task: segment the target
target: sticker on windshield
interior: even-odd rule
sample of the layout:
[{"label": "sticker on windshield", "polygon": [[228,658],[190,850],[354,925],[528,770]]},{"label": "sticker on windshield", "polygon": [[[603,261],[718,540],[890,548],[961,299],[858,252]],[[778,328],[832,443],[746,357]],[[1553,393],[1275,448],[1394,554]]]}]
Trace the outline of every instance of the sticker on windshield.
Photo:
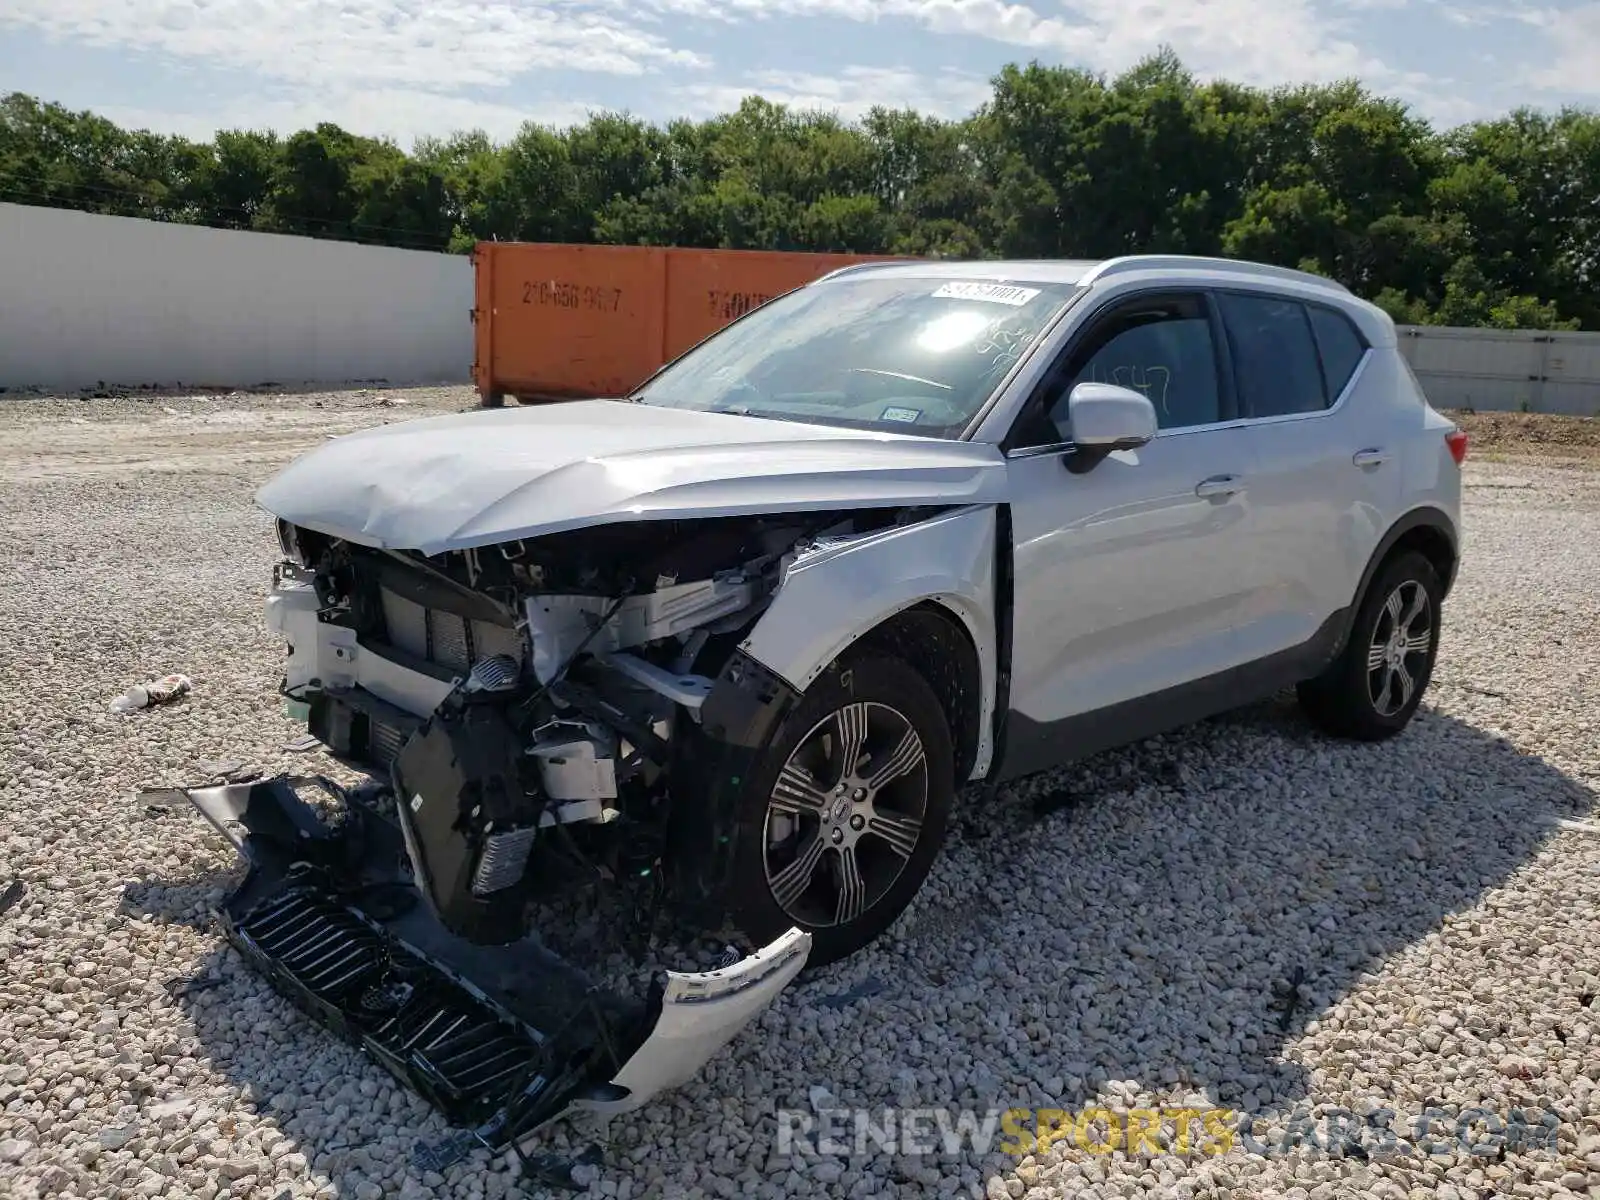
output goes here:
[{"label": "sticker on windshield", "polygon": [[1017,307],[1023,306],[1040,294],[1039,289],[983,282],[961,281],[944,283],[932,294],[936,298],[947,298],[988,302]]},{"label": "sticker on windshield", "polygon": [[920,419],[921,410],[911,408],[890,406],[882,412],[880,419],[887,421],[914,423]]}]

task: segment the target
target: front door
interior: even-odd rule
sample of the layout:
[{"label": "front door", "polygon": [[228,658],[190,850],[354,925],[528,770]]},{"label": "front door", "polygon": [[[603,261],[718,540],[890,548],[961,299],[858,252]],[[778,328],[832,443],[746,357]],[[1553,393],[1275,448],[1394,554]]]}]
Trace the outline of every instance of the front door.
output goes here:
[{"label": "front door", "polygon": [[[1099,311],[1065,349],[1008,445],[1015,561],[1010,704],[1005,775],[1021,774],[1121,739],[1115,706],[1144,701],[1226,670],[1241,662],[1235,625],[1251,594],[1249,485],[1253,465],[1247,440],[1227,424],[1235,416],[1217,352],[1219,323],[1205,293],[1133,295]],[[1113,454],[1083,474],[1070,472],[1066,399],[1077,382],[1109,382],[1142,391],[1156,408],[1159,433],[1145,448]],[[1095,733],[1084,715],[1110,709],[1108,727]],[[1061,744],[1063,738],[1095,741],[1092,747]]]}]

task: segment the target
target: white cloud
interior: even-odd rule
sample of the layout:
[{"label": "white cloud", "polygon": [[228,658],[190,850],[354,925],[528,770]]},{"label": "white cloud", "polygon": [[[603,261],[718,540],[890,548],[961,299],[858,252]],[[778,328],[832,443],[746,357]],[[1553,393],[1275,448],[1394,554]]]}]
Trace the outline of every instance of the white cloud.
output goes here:
[{"label": "white cloud", "polygon": [[[1485,88],[1400,67],[1382,57],[1370,28],[1384,20],[1380,10],[1410,6],[1445,27],[1509,20],[1541,28],[1553,39],[1551,55],[1523,84],[1592,95],[1600,50],[1600,3],[1567,10],[1544,7],[1562,0],[117,0],[3,0],[0,30],[24,28],[65,42],[159,55],[159,62],[219,69],[239,76],[241,90],[224,112],[201,112],[197,103],[157,102],[147,124],[188,132],[218,123],[292,128],[323,119],[401,139],[477,124],[503,137],[528,118],[555,123],[582,120],[591,99],[608,95],[602,77],[630,76],[632,106],[654,119],[727,108],[752,90],[792,105],[857,115],[875,102],[953,115],[970,111],[988,94],[983,80],[945,67],[979,55],[985,70],[1000,56],[1059,62],[1115,73],[1168,44],[1198,76],[1265,85],[1356,77],[1439,121],[1458,120],[1484,112]],[[929,66],[912,69],[910,53],[894,51],[898,66],[847,66],[830,72],[783,70],[783,51],[770,35],[776,20],[815,48],[815,34],[798,23],[820,18],[857,23],[881,62],[898,33],[914,28],[941,35]],[[763,27],[761,60],[724,62],[721,73],[687,39],[714,32],[724,44]],[[1489,82],[1517,79],[1517,68],[1508,66]],[[848,35],[839,50],[855,57]]]},{"label": "white cloud", "polygon": [[[1261,83],[1388,73],[1388,67],[1340,35],[1338,22],[1323,15],[1311,0],[1060,0],[1049,15],[1030,5],[999,0],[641,0],[650,7],[682,16],[753,20],[785,16],[826,16],[877,24],[889,19],[909,20],[935,33],[982,38],[1017,46],[1082,65],[1113,71],[1123,69],[1169,43],[1196,72]],[[1407,0],[1358,0],[1361,7],[1396,6]]]},{"label": "white cloud", "polygon": [[8,0],[0,10],[0,26],[20,27],[94,46],[159,52],[211,66],[247,70],[264,78],[298,84],[362,86],[407,85],[439,89],[499,85],[512,76],[538,68],[639,75],[656,66],[707,66],[701,56],[672,46],[660,35],[592,4],[457,0],[175,0]]},{"label": "white cloud", "polygon": [[[1380,92],[1397,96],[1435,120],[1451,123],[1480,114],[1480,103],[1455,91],[1448,80],[1393,67],[1349,36],[1348,17],[1331,13],[1401,8],[1413,0],[1344,0],[1339,10],[1312,0],[1061,0],[1048,10],[1006,0],[641,0],[651,7],[683,17],[715,17],[725,21],[755,21],[781,17],[832,17],[879,25],[905,20],[953,37],[979,37],[1019,47],[1046,61],[1061,61],[1111,73],[1122,72],[1167,44],[1201,78],[1224,78],[1263,86],[1360,78]],[[739,88],[704,84],[694,94],[725,97],[744,93]]]},{"label": "white cloud", "polygon": [[273,129],[283,134],[312,127],[321,122],[331,122],[362,136],[389,137],[407,148],[419,137],[480,128],[501,142],[513,136],[525,121],[561,127],[585,121],[590,110],[605,107],[571,100],[543,99],[520,105],[478,101],[461,96],[393,88],[346,92],[304,91],[291,99],[238,101],[221,107],[177,110],[127,106],[99,106],[98,113],[127,129],[145,128],[207,141],[220,129]]},{"label": "white cloud", "polygon": [[857,119],[875,106],[912,109],[931,115],[954,117],[967,116],[992,95],[988,79],[956,72],[929,73],[897,68],[876,68],[855,66],[827,75],[798,72],[762,71],[747,74],[739,84],[692,84],[676,89],[692,115],[711,115],[733,110],[746,97],[754,94],[795,109],[831,111],[846,119]]},{"label": "white cloud", "polygon": [[1544,65],[1527,72],[1527,82],[1537,88],[1585,97],[1600,97],[1600,3],[1571,9],[1540,11],[1536,23],[1541,27],[1551,50]]},{"label": "white cloud", "polygon": [[1469,28],[1481,28],[1497,22],[1516,22],[1537,27],[1544,25],[1552,18],[1552,13],[1519,0],[1503,0],[1499,3],[1463,3],[1456,0],[1426,0],[1432,10],[1454,25]]},{"label": "white cloud", "polygon": [[389,135],[407,145],[418,135],[478,126],[506,138],[526,120],[567,125],[584,119],[589,106],[571,94],[522,99],[509,82],[539,73],[574,72],[640,77],[665,67],[697,72],[710,64],[702,56],[675,46],[638,16],[605,0],[337,0],[6,0],[0,7],[0,30],[20,28],[79,45],[163,55],[180,63],[237,73],[245,87],[219,110],[199,102],[142,108],[97,106],[120,123],[205,137],[220,126],[297,130],[327,120],[368,135]]}]

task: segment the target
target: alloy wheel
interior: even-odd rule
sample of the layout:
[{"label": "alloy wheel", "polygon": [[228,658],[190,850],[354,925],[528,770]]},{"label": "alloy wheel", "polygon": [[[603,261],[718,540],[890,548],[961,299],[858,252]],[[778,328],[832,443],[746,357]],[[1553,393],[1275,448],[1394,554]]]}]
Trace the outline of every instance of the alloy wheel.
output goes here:
[{"label": "alloy wheel", "polygon": [[1398,585],[1388,596],[1375,624],[1367,655],[1367,676],[1368,696],[1373,708],[1380,716],[1390,717],[1404,709],[1416,692],[1418,679],[1425,668],[1433,637],[1432,607],[1426,590],[1417,580],[1406,580]]},{"label": "alloy wheel", "polygon": [[790,918],[812,927],[832,927],[855,921],[883,899],[903,872],[920,839],[928,805],[928,768],[922,740],[909,719],[896,709],[878,702],[853,702],[817,723],[800,741],[784,765],[768,800],[762,848],[767,884],[775,901]]}]

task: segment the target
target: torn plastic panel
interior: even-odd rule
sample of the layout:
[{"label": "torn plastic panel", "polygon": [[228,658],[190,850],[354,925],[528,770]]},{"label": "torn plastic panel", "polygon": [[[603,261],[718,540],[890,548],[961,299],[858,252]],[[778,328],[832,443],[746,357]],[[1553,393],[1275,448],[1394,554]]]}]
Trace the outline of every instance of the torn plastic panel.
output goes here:
[{"label": "torn plastic panel", "polygon": [[[253,784],[179,790],[250,862],[247,878],[224,904],[220,919],[229,939],[278,989],[329,1030],[354,1043],[492,1150],[520,1141],[551,1121],[574,1111],[624,1112],[640,1106],[657,1092],[683,1083],[774,999],[803,967],[812,939],[797,929],[731,966],[708,972],[660,972],[645,996],[623,995],[597,984],[591,974],[551,952],[536,934],[497,946],[476,944],[450,933],[417,888],[392,792],[378,787],[349,793],[326,781],[279,778]],[[326,820],[305,797],[317,793],[338,815]]]}]

